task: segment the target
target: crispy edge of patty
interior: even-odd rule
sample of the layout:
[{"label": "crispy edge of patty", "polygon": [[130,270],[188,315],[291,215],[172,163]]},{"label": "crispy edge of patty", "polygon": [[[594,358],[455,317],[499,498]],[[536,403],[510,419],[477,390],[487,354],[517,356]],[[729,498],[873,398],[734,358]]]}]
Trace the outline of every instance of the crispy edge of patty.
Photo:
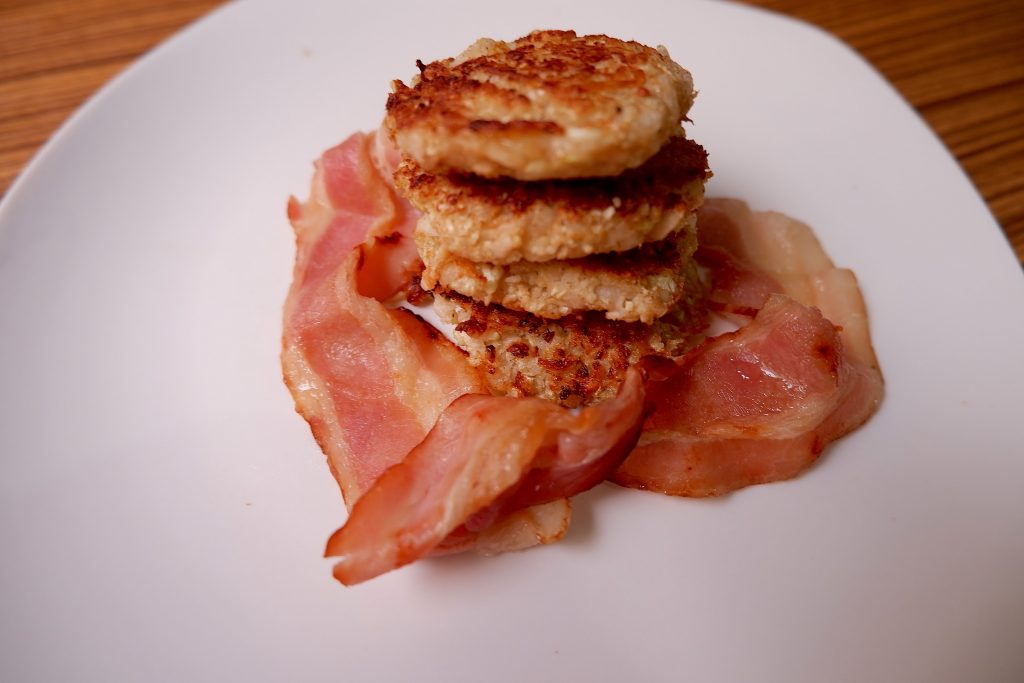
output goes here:
[{"label": "crispy edge of patty", "polygon": [[557,320],[547,320],[528,313],[515,312],[495,304],[487,305],[454,292],[438,290],[434,294],[434,307],[440,319],[455,325],[453,336],[457,345],[467,352],[470,362],[483,370],[482,374],[493,394],[542,397],[572,408],[612,397],[624,378],[626,370],[646,356],[676,357],[692,349],[702,338],[708,322],[705,286],[694,263],[685,266],[692,285],[687,287],[688,295],[678,302],[676,308],[649,325],[638,322],[611,321],[593,312],[580,313]]},{"label": "crispy edge of patty", "polygon": [[602,35],[578,36],[574,31],[537,31],[510,43],[481,39],[457,58],[417,64],[420,70],[411,87],[396,79],[387,100],[385,126],[401,150],[430,172],[457,170],[489,177],[505,176],[522,180],[616,175],[649,159],[677,129],[691,107],[695,95],[691,75],[669,57],[667,51]]},{"label": "crispy edge of patty", "polygon": [[705,181],[711,176],[705,149],[682,135],[674,136],[656,155],[640,167],[611,178],[522,182],[506,179],[489,180],[463,174],[439,175],[425,172],[409,159],[403,160],[395,174],[396,187],[431,221],[425,229],[435,232],[447,251],[474,262],[504,264],[522,260],[539,262],[558,259],[577,258],[596,253],[631,250],[646,242],[661,240],[693,219],[693,213],[703,202]]},{"label": "crispy edge of patty", "polygon": [[631,251],[609,254],[597,254],[577,259],[537,263],[522,261],[506,265],[480,264],[444,252],[436,236],[417,230],[416,239],[425,268],[422,275],[422,286],[429,290],[439,287],[467,296],[486,304],[495,303],[512,310],[531,313],[544,318],[560,318],[582,310],[601,311],[610,320],[639,321],[649,323],[664,315],[685,295],[688,282],[684,266],[692,256],[697,246],[695,226],[691,223],[664,240],[645,244]]}]

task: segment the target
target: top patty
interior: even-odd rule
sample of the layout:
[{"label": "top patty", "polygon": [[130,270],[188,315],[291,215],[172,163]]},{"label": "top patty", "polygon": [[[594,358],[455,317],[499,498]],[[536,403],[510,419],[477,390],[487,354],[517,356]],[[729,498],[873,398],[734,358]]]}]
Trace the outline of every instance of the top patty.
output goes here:
[{"label": "top patty", "polygon": [[488,177],[506,176],[522,180],[610,176],[640,165],[677,132],[694,99],[692,76],[669,57],[667,51],[603,36],[578,36],[572,31],[537,31],[511,43],[482,39],[457,58],[419,65],[420,74],[410,87],[396,80],[387,102],[386,126],[401,150],[428,172],[462,171]]},{"label": "top patty", "polygon": [[707,168],[707,154],[701,146],[679,135],[671,138],[652,158],[637,168],[611,178],[541,181],[525,183],[507,179],[488,180],[465,174],[434,175],[426,172],[409,159],[403,161],[395,175],[396,186],[429,220],[429,225],[446,251],[471,261],[505,265],[519,260],[538,261],[584,257],[591,254],[634,249],[644,243],[663,239],[692,219],[692,213],[703,201],[704,183],[710,172]]}]

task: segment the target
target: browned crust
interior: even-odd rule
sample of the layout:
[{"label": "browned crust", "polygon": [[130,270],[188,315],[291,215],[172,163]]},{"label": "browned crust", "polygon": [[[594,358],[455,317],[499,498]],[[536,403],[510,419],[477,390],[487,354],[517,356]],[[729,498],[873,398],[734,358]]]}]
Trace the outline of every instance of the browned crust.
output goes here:
[{"label": "browned crust", "polygon": [[[529,313],[516,311],[495,304],[487,305],[453,291],[443,291],[445,297],[472,309],[471,319],[456,326],[456,330],[477,336],[490,329],[518,329],[543,338],[550,335],[552,327],[556,326],[568,332],[573,342],[596,347],[610,348],[643,342],[649,337],[649,326],[638,322],[609,321],[598,312],[581,312],[552,321]],[[706,321],[701,315],[693,316],[686,328],[703,329]],[[518,342],[507,349],[513,356],[522,357],[533,351],[531,346],[525,345],[525,351],[513,351],[511,347],[523,342]],[[558,365],[555,359],[548,359],[554,368]]]},{"label": "browned crust", "polygon": [[640,279],[669,270],[681,273],[684,264],[688,259],[692,249],[681,250],[680,241],[684,239],[683,235],[676,234],[666,239],[646,243],[635,249],[624,252],[595,254],[585,257],[567,260],[565,263],[594,274]]},{"label": "browned crust", "polygon": [[[471,309],[471,318],[456,326],[456,330],[478,338],[490,330],[497,330],[503,334],[508,330],[514,330],[526,336],[541,339],[554,337],[554,324],[565,331],[567,341],[548,351],[541,349],[539,344],[518,340],[495,350],[495,359],[484,364],[486,373],[491,376],[505,373],[507,367],[516,365],[515,360],[538,355],[538,365],[545,371],[547,384],[552,387],[556,400],[567,405],[581,405],[591,402],[607,384],[624,375],[630,364],[634,347],[647,347],[648,329],[644,324],[609,321],[599,314],[585,313],[569,316],[554,323],[530,314],[513,311],[497,305],[486,305],[453,292],[446,292],[445,296]],[[511,384],[522,395],[537,395],[536,383],[519,371],[514,373]],[[579,351],[578,355],[569,352],[573,348]],[[502,358],[506,354],[513,359]]]},{"label": "browned crust", "polygon": [[611,176],[639,165],[656,152],[685,118],[695,96],[690,75],[662,50],[601,35],[578,36],[574,31],[536,31],[511,43],[481,39],[460,56],[426,64],[416,61],[420,72],[410,86],[396,79],[386,103],[385,127],[401,149],[432,173],[455,169],[489,177],[510,176],[522,180],[565,177]]},{"label": "browned crust", "polygon": [[510,50],[481,56],[458,63],[452,59],[416,64],[420,69],[419,79],[412,88],[395,80],[394,90],[388,97],[386,107],[390,127],[396,128],[429,123],[449,132],[470,129],[479,132],[494,130],[504,133],[561,132],[562,126],[550,120],[514,119],[506,122],[480,118],[466,106],[467,95],[484,95],[498,107],[516,110],[529,103],[525,95],[480,78],[488,76],[512,83],[523,89],[543,89],[550,99],[585,115],[605,117],[610,115],[600,98],[603,93],[633,89],[640,95],[646,80],[642,67],[651,60],[662,57],[656,50],[633,41],[624,41],[603,35],[579,36],[573,31],[546,30],[534,32],[513,42]]},{"label": "browned crust", "polygon": [[685,228],[665,239],[648,243],[627,252],[596,254],[586,257],[537,263],[521,261],[506,265],[480,264],[443,251],[436,236],[420,233],[417,240],[427,266],[422,275],[421,286],[431,290],[438,286],[487,303],[496,303],[513,310],[529,312],[545,318],[558,318],[583,310],[601,311],[610,319],[650,323],[668,312],[686,293],[690,280],[686,266],[696,247],[696,236],[692,230]]},{"label": "browned crust", "polygon": [[537,204],[555,207],[568,218],[612,207],[623,220],[643,212],[645,218],[650,210],[693,209],[686,205],[686,186],[696,181],[703,182],[711,176],[707,152],[700,144],[681,136],[674,136],[651,158],[641,166],[613,177],[546,180],[522,182],[507,178],[489,179],[470,174],[454,172],[443,176],[425,172],[413,159],[405,158],[395,174],[396,186],[422,211],[430,212],[435,206],[462,207],[475,204],[500,206],[504,213],[511,216],[524,214]]},{"label": "browned crust", "polygon": [[[495,304],[487,305],[451,291],[436,293],[470,311],[468,318],[455,326],[456,332],[478,340],[494,338],[485,348],[485,353],[470,357],[483,368],[485,377],[494,392],[516,395],[547,397],[567,406],[586,405],[613,394],[623,379],[628,368],[649,354],[672,357],[685,353],[698,341],[707,324],[704,289],[694,272],[693,285],[674,311],[657,321],[657,332],[652,326],[638,322],[611,321],[598,312],[584,312],[553,320],[511,310]],[[656,349],[651,342],[655,337],[661,340]]]}]

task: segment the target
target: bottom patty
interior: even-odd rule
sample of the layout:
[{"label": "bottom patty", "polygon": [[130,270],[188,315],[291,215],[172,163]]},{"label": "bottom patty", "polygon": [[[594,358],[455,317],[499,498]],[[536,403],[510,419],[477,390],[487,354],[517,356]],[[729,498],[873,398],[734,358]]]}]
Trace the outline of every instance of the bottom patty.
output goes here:
[{"label": "bottom patty", "polygon": [[438,290],[434,291],[434,306],[440,319],[455,325],[454,340],[468,353],[471,363],[485,369],[484,376],[492,392],[500,395],[541,397],[572,407],[591,404],[615,394],[629,367],[648,355],[671,357],[680,356],[698,343],[707,324],[704,289],[695,265],[685,265],[688,294],[668,313],[650,324],[609,320],[597,312],[582,312],[552,320],[479,302],[454,292]]}]

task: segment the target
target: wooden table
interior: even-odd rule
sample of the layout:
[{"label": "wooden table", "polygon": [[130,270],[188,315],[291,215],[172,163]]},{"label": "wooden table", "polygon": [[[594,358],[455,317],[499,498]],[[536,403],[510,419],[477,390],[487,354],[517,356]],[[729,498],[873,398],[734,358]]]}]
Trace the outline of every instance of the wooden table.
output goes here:
[{"label": "wooden table", "polygon": [[[1024,258],[1024,3],[1020,0],[752,0],[754,4],[805,19],[827,29],[856,48],[897,86],[944,140],[984,196],[1022,262]],[[217,0],[0,0],[0,196],[35,152],[89,95],[146,51],[183,26],[223,3]]]}]

